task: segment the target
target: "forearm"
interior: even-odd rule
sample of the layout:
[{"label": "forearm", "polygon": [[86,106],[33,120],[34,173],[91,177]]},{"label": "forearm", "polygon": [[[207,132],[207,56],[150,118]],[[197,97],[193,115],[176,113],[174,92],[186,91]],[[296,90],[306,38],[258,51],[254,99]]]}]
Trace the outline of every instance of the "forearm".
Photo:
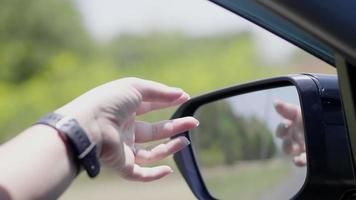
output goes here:
[{"label": "forearm", "polygon": [[[91,177],[97,175],[97,161],[91,158],[88,163],[85,155],[99,155],[103,164],[112,168],[125,178],[138,181],[151,181],[159,179],[172,173],[171,167],[163,165],[151,167],[141,166],[158,161],[180,150],[189,145],[188,139],[182,136],[176,138],[160,144],[150,149],[140,148],[140,143],[145,143],[171,137],[198,126],[198,121],[192,117],[187,117],[173,120],[169,120],[153,123],[141,122],[135,120],[136,115],[181,104],[189,100],[189,95],[180,89],[170,87],[156,82],[133,78],[126,78],[104,84],[91,90],[72,101],[55,112],[66,117],[73,117],[80,125],[96,148],[82,148],[89,141],[84,141],[82,131],[69,128],[77,125],[65,120],[58,123],[71,130],[63,131],[76,146],[78,157],[83,157],[81,163]],[[8,193],[11,199],[57,199],[65,190],[76,176],[77,170],[72,156],[65,143],[55,129],[44,125],[37,125],[28,129],[10,141],[0,146],[0,199],[5,199],[1,194]],[[76,139],[80,140],[80,148],[77,148]],[[67,132],[74,131],[75,138]],[[91,154],[86,153],[92,149]]]},{"label": "forearm", "polygon": [[0,187],[8,193],[12,199],[56,199],[70,184],[75,177],[76,169],[71,155],[62,139],[60,137],[56,130],[50,127],[42,125],[36,125],[26,130],[10,141],[0,147]]}]

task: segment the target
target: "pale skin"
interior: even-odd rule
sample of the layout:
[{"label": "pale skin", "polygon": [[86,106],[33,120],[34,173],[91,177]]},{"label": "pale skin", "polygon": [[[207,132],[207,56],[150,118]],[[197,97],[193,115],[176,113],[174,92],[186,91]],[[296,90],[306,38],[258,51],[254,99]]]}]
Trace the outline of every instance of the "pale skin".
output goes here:
[{"label": "pale skin", "polygon": [[[194,117],[188,117],[152,123],[137,121],[135,117],[154,110],[161,109],[182,104],[189,99],[189,95],[180,89],[167,86],[156,82],[135,78],[124,78],[101,85],[87,92],[55,111],[56,113],[76,118],[93,143],[97,144],[97,152],[102,165],[113,169],[122,177],[126,179],[145,182],[152,181],[165,177],[173,172],[170,166],[163,165],[151,167],[144,167],[145,164],[150,164],[160,160],[180,150],[189,145],[189,141],[184,137],[179,137],[165,141],[150,149],[140,148],[139,144],[171,137],[177,134],[198,126],[199,122]],[[0,199],[57,199],[69,186],[76,176],[77,171],[72,154],[55,129],[44,125],[34,125],[24,131],[11,140],[0,146]]]},{"label": "pale skin", "polygon": [[307,164],[306,154],[306,150],[304,136],[304,132],[303,121],[300,108],[300,106],[277,100],[274,105],[277,112],[284,118],[282,122],[277,126],[276,135],[283,140],[283,151],[287,154],[293,156],[293,161],[295,165],[301,167]]}]

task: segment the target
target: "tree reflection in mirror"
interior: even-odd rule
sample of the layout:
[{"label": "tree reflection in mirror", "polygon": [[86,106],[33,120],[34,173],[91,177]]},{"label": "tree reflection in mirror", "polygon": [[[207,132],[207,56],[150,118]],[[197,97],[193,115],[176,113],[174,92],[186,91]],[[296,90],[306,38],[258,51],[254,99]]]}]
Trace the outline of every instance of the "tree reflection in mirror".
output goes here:
[{"label": "tree reflection in mirror", "polygon": [[190,133],[194,152],[204,181],[211,195],[219,199],[253,199],[264,200],[287,199],[292,197],[299,191],[303,184],[306,176],[306,157],[303,125],[298,94],[294,86],[286,86],[242,94],[203,105],[196,112],[194,116],[200,121],[200,125]]}]

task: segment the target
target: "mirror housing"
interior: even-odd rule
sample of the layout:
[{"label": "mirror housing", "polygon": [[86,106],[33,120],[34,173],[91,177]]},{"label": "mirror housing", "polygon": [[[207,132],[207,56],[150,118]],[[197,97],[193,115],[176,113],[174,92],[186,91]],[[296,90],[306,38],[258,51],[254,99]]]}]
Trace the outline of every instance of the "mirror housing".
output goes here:
[{"label": "mirror housing", "polygon": [[[336,76],[332,75],[302,74],[298,74],[267,79],[234,86],[215,91],[193,98],[178,108],[172,118],[177,118],[187,116],[193,116],[196,110],[201,106],[211,102],[230,97],[251,92],[285,86],[295,86],[298,92],[305,130],[304,134],[306,146],[307,158],[307,175],[303,186],[292,199],[338,199],[344,196],[346,191],[354,189],[356,184],[354,178],[350,142],[345,128],[339,93],[338,81]],[[185,180],[195,195],[199,199],[216,199],[209,192],[200,173],[198,164],[193,152],[192,145],[175,154],[174,159]],[[190,140],[189,132],[180,133]]]}]

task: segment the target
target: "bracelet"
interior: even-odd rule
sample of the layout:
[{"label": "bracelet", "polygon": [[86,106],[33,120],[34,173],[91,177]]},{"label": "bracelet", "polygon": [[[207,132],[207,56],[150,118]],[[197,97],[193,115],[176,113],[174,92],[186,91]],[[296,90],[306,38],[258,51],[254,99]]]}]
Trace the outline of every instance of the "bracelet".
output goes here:
[{"label": "bracelet", "polygon": [[87,136],[85,132],[79,124],[78,121],[73,118],[69,117],[64,117],[56,113],[49,113],[34,124],[42,124],[47,125],[55,129],[63,136],[68,140],[69,146],[71,151],[72,151],[75,158],[75,162],[83,167],[87,172],[88,176],[92,178],[97,176],[100,171],[100,164],[97,157],[96,152],[96,144],[92,143]]}]

